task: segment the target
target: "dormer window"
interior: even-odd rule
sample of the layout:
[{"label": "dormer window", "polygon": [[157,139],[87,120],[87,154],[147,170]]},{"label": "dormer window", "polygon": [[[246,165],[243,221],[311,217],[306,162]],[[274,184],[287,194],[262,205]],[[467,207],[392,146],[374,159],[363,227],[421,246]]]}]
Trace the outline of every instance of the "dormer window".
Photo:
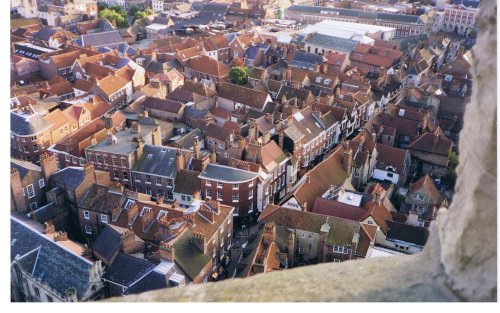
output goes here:
[{"label": "dormer window", "polygon": [[144,216],[144,215],[149,213],[153,210],[152,209],[148,207],[144,207],[141,212],[140,215],[140,216]]}]

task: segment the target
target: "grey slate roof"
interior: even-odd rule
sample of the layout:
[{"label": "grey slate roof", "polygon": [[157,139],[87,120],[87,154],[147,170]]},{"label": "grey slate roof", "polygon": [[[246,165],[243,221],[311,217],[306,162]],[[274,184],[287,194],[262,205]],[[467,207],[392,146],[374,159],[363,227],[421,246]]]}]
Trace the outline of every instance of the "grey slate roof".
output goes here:
[{"label": "grey slate roof", "polygon": [[89,279],[89,273],[92,266],[91,262],[67,250],[35,230],[28,226],[23,221],[11,216],[11,262],[17,257],[20,264],[26,272],[31,272],[33,277],[48,285],[61,294],[65,296],[67,288],[75,288],[77,299],[82,300],[82,297],[92,285]]},{"label": "grey slate roof", "polygon": [[184,115],[192,118],[205,119],[207,114],[208,114],[208,109],[198,109],[192,106],[187,106],[184,111]]},{"label": "grey slate roof", "polygon": [[290,63],[291,66],[300,67],[306,66],[307,67],[318,65],[321,65],[324,61],[324,57],[313,53],[304,52],[300,51],[295,51],[293,58]]},{"label": "grey slate roof", "polygon": [[397,240],[418,245],[420,246],[424,246],[429,236],[429,232],[427,228],[423,227],[414,226],[402,223],[387,220],[386,222],[389,228],[387,235],[387,240]]},{"label": "grey slate roof", "polygon": [[127,287],[140,278],[146,274],[157,265],[147,260],[141,259],[122,253],[120,253],[115,260],[111,265],[106,266],[105,272],[103,278],[107,280]]},{"label": "grey slate roof", "polygon": [[332,36],[316,33],[311,36],[306,42],[312,44],[342,52],[349,53],[354,50],[357,45],[357,41],[338,37]]},{"label": "grey slate roof", "polygon": [[[133,172],[137,172],[166,177],[175,178],[177,171],[176,160],[177,148],[159,146],[145,145],[143,151],[141,158],[136,163],[132,169]],[[181,150],[185,158],[188,151],[185,150]],[[189,160],[186,160],[186,167],[187,165]]]},{"label": "grey slate roof", "polygon": [[220,165],[216,164],[208,164],[205,170],[201,173],[199,177],[205,179],[214,180],[223,182],[234,183],[244,182],[249,181],[258,177],[257,173],[247,171],[227,166]]},{"label": "grey slate roof", "polygon": [[121,234],[115,230],[112,226],[106,224],[99,234],[94,243],[92,247],[95,253],[96,252],[105,259],[104,262],[107,263],[111,263],[114,256],[120,251],[121,247]]},{"label": "grey slate roof", "polygon": [[44,223],[50,220],[54,220],[54,218],[68,210],[68,208],[64,206],[57,206],[54,202],[50,202],[50,203],[30,213],[30,216],[32,216],[32,218],[40,223]]},{"label": "grey slate roof", "polygon": [[315,6],[293,5],[287,9],[288,11],[303,12],[311,13],[316,14],[321,14],[322,11],[335,12],[340,16],[353,17],[358,17],[366,19],[373,19],[383,21],[389,21],[407,23],[419,23],[420,19],[419,16],[413,15],[394,14],[373,12],[366,11],[353,9],[333,8]]},{"label": "grey slate roof", "polygon": [[74,189],[82,183],[85,178],[84,170],[80,167],[67,167],[52,174],[51,178],[49,179],[58,185],[62,185],[66,186],[66,188],[70,189]]},{"label": "grey slate roof", "polygon": [[123,39],[118,30],[113,30],[115,31],[101,32],[82,35],[76,39],[76,43],[80,46],[84,47],[87,46],[93,46],[97,48],[104,46],[112,48],[117,47],[124,43]]},{"label": "grey slate roof", "polygon": [[54,35],[58,30],[59,29],[49,28],[42,27],[37,33],[32,36],[35,38],[41,40],[48,41],[52,35]]},{"label": "grey slate roof", "polygon": [[96,184],[93,184],[86,193],[80,202],[79,205],[80,208],[87,209],[105,214],[109,214],[113,206],[119,205],[124,201],[125,197],[122,193],[118,193],[111,191],[109,187]]},{"label": "grey slate roof", "polygon": [[187,149],[189,150],[193,149],[194,145],[194,137],[197,136],[200,141],[203,140],[203,135],[201,131],[197,128],[196,128],[179,139],[175,141],[179,148],[183,149]]},{"label": "grey slate roof", "polygon": [[17,135],[22,136],[26,136],[35,135],[40,133],[50,127],[52,124],[48,122],[44,119],[40,115],[36,113],[31,115],[20,115],[14,112],[10,112],[11,132]]},{"label": "grey slate roof", "polygon": [[173,262],[164,260],[154,268],[148,273],[132,284],[124,293],[124,295],[141,293],[143,292],[165,288],[175,286],[174,284],[168,282],[169,278],[173,275],[180,276],[186,278],[184,273],[177,264]]},{"label": "grey slate roof", "polygon": [[17,159],[13,158],[11,158],[11,169],[14,168],[19,172],[21,179],[30,171],[34,171],[41,172],[41,170],[40,166],[38,166],[30,162]]}]

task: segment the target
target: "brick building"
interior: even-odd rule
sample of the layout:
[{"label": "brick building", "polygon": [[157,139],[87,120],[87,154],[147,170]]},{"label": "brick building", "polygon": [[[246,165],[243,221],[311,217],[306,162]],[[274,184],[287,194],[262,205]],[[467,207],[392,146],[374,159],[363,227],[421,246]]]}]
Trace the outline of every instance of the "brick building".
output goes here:
[{"label": "brick building", "polygon": [[40,156],[52,145],[51,124],[47,121],[38,113],[32,114],[10,111],[11,125],[11,155],[16,158],[37,164],[40,164]]},{"label": "brick building", "polygon": [[235,168],[216,164],[208,164],[204,171],[200,174],[202,195],[203,199],[212,199],[218,201],[222,204],[235,207],[234,216],[241,219],[249,218],[256,212],[257,196],[257,184],[258,174],[256,173]]}]

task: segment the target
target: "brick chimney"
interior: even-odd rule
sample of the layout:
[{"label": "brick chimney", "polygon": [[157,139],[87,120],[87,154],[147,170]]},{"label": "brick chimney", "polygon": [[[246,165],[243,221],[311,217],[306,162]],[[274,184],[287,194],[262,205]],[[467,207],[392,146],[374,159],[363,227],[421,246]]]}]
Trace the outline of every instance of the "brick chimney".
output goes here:
[{"label": "brick chimney", "polygon": [[345,149],[343,154],[342,161],[342,165],[344,169],[347,173],[349,173],[351,172],[352,164],[352,149],[347,148],[346,151]]},{"label": "brick chimney", "polygon": [[85,177],[95,176],[95,174],[94,165],[86,163],[88,164],[84,165],[83,169]]},{"label": "brick chimney", "polygon": [[57,165],[56,156],[53,154],[46,152],[40,156],[40,166],[45,179],[47,181],[50,176],[55,172],[57,171]]},{"label": "brick chimney", "polygon": [[193,243],[201,252],[205,253],[206,240],[206,236],[203,234],[199,232],[194,231],[193,234]]},{"label": "brick chimney", "polygon": [[293,267],[294,266],[296,242],[295,233],[291,232],[289,235],[288,242],[288,247],[287,245],[288,251],[288,261],[289,267]]},{"label": "brick chimney", "polygon": [[142,216],[139,217],[141,225],[144,233],[151,225],[154,220],[154,212],[151,208],[149,211],[144,211]]},{"label": "brick chimney", "polygon": [[325,262],[326,260],[326,251],[325,247],[327,238],[330,230],[330,226],[326,221],[321,227],[320,231],[320,235],[318,247],[318,257],[320,262]]},{"label": "brick chimney", "polygon": [[68,240],[68,236],[66,232],[62,231],[57,231],[59,232],[56,232],[54,236],[54,240],[55,242],[60,241],[66,241]]},{"label": "brick chimney", "polygon": [[127,211],[127,213],[128,225],[131,226],[133,222],[139,213],[137,204],[134,203]]},{"label": "brick chimney", "polygon": [[54,234],[55,232],[55,228],[51,221],[50,220],[44,223],[44,228],[43,233],[46,234]]},{"label": "brick chimney", "polygon": [[160,250],[159,248],[160,253],[160,257],[162,260],[175,261],[175,249],[171,243],[163,242],[163,240],[160,244]]},{"label": "brick chimney", "polygon": [[136,133],[140,133],[141,129],[140,123],[136,122],[138,121],[133,121],[130,128],[132,132]]},{"label": "brick chimney", "polygon": [[126,253],[130,253],[128,252],[133,251],[135,243],[135,235],[131,228],[130,229],[126,229],[121,235],[121,244],[122,250]]},{"label": "brick chimney", "polygon": [[264,229],[263,235],[263,239],[266,244],[270,244],[273,240],[274,242],[275,234],[275,224],[273,223],[266,223]]},{"label": "brick chimney", "polygon": [[214,164],[218,161],[215,159],[217,159],[215,150],[211,152],[210,159],[210,163],[214,163]]},{"label": "brick chimney", "polygon": [[194,136],[194,143],[193,141],[194,153],[195,155],[193,156],[197,159],[202,159],[201,146],[200,141],[198,136]]},{"label": "brick chimney", "polygon": [[179,171],[185,169],[186,161],[185,163],[185,158],[180,149],[178,147],[176,155],[176,163],[177,171]]},{"label": "brick chimney", "polygon": [[149,112],[146,110],[143,111],[143,116],[145,117],[149,117]]},{"label": "brick chimney", "polygon": [[11,184],[11,194],[12,200],[11,207],[14,207],[18,212],[25,213],[26,211],[26,202],[25,197],[23,194],[23,188],[20,176],[20,173],[15,168],[11,168],[11,176],[10,180]]},{"label": "brick chimney", "polygon": [[210,207],[205,204],[203,204],[198,211],[198,213],[211,223],[214,223],[215,221],[215,214]]},{"label": "brick chimney", "polygon": [[119,205],[115,205],[111,210],[111,217],[112,221],[116,221],[121,211],[121,207]]}]

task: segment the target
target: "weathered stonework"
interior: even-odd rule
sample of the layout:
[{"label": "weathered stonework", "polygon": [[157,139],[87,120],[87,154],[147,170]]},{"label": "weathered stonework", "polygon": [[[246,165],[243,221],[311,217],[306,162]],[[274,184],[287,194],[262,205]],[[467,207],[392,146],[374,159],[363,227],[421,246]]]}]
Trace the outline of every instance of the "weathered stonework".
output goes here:
[{"label": "weathered stonework", "polygon": [[419,255],[337,263],[323,264],[258,275],[248,278],[148,292],[143,294],[111,299],[111,301],[344,301],[497,301],[497,270],[496,157],[497,153],[496,122],[497,89],[496,68],[496,0],[482,1],[479,18],[481,30],[474,52],[476,62],[473,95],[466,112],[464,127],[460,140],[460,163],[454,201],[449,210],[441,210],[432,226],[429,242]]}]

